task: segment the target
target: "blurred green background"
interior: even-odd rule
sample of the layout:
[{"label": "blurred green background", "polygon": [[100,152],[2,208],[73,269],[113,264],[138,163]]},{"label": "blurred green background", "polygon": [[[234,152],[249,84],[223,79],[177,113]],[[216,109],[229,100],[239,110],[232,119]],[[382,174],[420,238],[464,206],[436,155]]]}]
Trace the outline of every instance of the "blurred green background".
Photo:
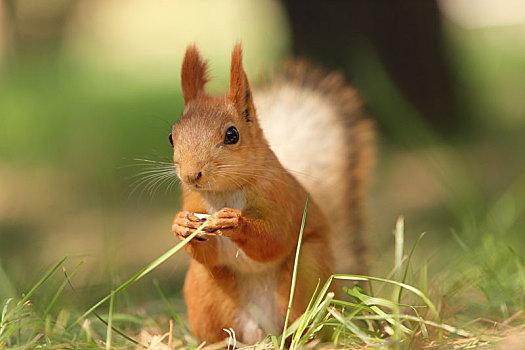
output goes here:
[{"label": "blurred green background", "polygon": [[[438,286],[444,273],[451,285],[467,276],[474,285],[485,281],[480,293],[516,294],[516,304],[524,305],[525,285],[517,287],[517,261],[524,259],[525,191],[525,5],[519,1],[485,1],[449,0],[421,2],[350,2],[210,0],[203,1],[89,0],[5,0],[0,3],[0,268],[0,294],[28,288],[48,266],[65,256],[85,262],[76,279],[80,293],[69,297],[76,303],[93,301],[96,295],[105,295],[110,286],[155,258],[175,243],[170,231],[172,215],[180,207],[178,191],[165,185],[154,191],[145,184],[136,186],[144,168],[139,159],[169,161],[171,149],[166,136],[182,110],[179,83],[180,63],[187,44],[195,41],[211,65],[210,91],[220,92],[226,89],[229,54],[234,42],[243,40],[247,72],[252,82],[263,81],[268,71],[286,59],[300,54],[322,65],[344,71],[348,79],[358,87],[380,131],[378,162],[370,197],[368,235],[372,273],[385,276],[392,265],[392,229],[397,217],[404,214],[407,224],[407,239],[411,245],[423,231],[427,233],[416,253],[418,267],[425,266]],[[153,273],[167,291],[179,294],[186,258],[181,254]],[[151,299],[151,280],[130,292],[138,298]],[[490,307],[505,313],[506,302],[492,297]],[[491,272],[505,277],[503,281],[491,279]]]}]

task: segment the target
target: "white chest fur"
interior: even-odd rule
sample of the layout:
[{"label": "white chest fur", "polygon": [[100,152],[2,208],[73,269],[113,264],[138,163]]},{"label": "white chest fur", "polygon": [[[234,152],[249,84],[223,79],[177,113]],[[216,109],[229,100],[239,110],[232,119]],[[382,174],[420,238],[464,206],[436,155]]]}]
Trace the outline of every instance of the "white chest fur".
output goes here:
[{"label": "white chest fur", "polygon": [[249,344],[255,343],[263,339],[266,334],[277,334],[282,326],[281,322],[280,313],[276,299],[277,279],[276,269],[272,269],[262,273],[241,274],[237,274],[236,279],[239,286],[241,309],[237,317],[237,329],[241,334],[243,341]]},{"label": "white chest fur", "polygon": [[206,192],[203,196],[206,202],[208,211],[209,214],[213,214],[221,209],[226,207],[236,209],[241,211],[245,208],[246,204],[246,197],[244,191],[237,191],[235,192]]},{"label": "white chest fur", "polygon": [[[236,277],[241,299],[242,308],[237,318],[238,324],[236,328],[242,333],[242,337],[245,342],[254,343],[262,339],[267,332],[276,333],[279,329],[279,312],[275,295],[275,291],[277,287],[276,265],[271,263],[264,263],[256,261],[247,256],[244,251],[228,238],[220,236],[218,240],[218,255],[221,263],[236,272]],[[208,213],[212,214],[225,207],[233,208],[242,211],[246,206],[246,197],[243,191],[231,193],[215,193],[205,195]]]},{"label": "white chest fur", "polygon": [[[235,271],[247,273],[261,272],[268,268],[268,264],[255,261],[249,257],[232,241],[229,238],[220,236],[218,239],[218,244],[219,258],[223,264]],[[226,207],[236,209],[242,211],[246,205],[246,195],[241,191],[230,193],[208,193],[204,196],[207,206],[208,213],[212,214]]]}]

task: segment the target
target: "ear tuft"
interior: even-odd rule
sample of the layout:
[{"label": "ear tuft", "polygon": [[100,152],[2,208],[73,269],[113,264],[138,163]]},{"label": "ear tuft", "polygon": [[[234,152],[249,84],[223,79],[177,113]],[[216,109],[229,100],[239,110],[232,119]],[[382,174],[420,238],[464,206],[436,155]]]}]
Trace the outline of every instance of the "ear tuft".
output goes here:
[{"label": "ear tuft", "polygon": [[239,114],[247,121],[251,121],[255,116],[255,110],[248,80],[242,64],[242,48],[240,43],[237,43],[234,47],[232,52],[230,72],[230,86],[229,97],[234,104]]},{"label": "ear tuft", "polygon": [[196,97],[204,93],[204,87],[208,80],[207,67],[206,61],[203,60],[200,55],[195,44],[193,44],[188,46],[183,60],[181,72],[181,78],[182,92],[185,104]]}]

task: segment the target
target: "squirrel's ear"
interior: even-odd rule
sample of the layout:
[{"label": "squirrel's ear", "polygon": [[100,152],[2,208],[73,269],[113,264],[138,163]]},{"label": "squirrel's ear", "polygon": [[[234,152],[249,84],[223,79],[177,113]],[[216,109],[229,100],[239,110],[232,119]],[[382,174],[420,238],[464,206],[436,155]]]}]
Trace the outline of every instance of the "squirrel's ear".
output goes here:
[{"label": "squirrel's ear", "polygon": [[234,47],[232,53],[230,72],[230,84],[229,97],[234,104],[239,114],[247,121],[251,121],[255,116],[255,110],[248,80],[242,65],[242,48],[240,43],[237,43]]},{"label": "squirrel's ear", "polygon": [[207,64],[201,57],[195,45],[193,44],[188,46],[183,60],[181,72],[181,78],[182,92],[185,104],[186,104],[191,100],[199,95],[204,94],[204,86],[208,80],[207,73]]}]

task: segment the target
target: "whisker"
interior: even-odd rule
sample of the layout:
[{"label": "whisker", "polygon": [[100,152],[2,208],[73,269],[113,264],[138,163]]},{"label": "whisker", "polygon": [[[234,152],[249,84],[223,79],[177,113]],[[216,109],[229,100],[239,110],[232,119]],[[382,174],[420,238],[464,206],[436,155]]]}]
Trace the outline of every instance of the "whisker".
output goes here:
[{"label": "whisker", "polygon": [[129,177],[129,179],[133,181],[129,184],[132,188],[129,194],[129,198],[140,189],[139,197],[142,197],[146,192],[151,199],[164,185],[168,184],[171,190],[172,185],[177,183],[178,178],[174,164],[166,162],[144,159],[134,159],[143,163],[134,165],[137,166],[147,167],[147,169],[139,172]]},{"label": "whisker", "polygon": [[135,158],[134,161],[141,161],[146,163],[163,164],[173,164],[173,162],[165,162],[153,160],[140,158]]},{"label": "whisker", "polygon": [[311,175],[305,172],[282,168],[264,166],[262,165],[257,165],[238,163],[232,163],[228,164],[220,164],[215,166],[218,168],[232,168],[241,167],[245,169],[260,170],[269,172],[270,171],[281,173],[285,173],[287,172],[293,175],[298,175],[309,178],[314,180],[318,180],[318,178]]},{"label": "whisker", "polygon": [[229,174],[223,173],[218,175],[231,183],[233,183],[236,187],[241,188],[243,187],[242,184],[237,181],[231,176]]},{"label": "whisker", "polygon": [[174,176],[176,176],[176,173],[171,171],[169,172],[165,171],[167,172],[159,173],[154,173],[148,174],[145,176],[143,176],[131,178],[135,180],[129,185],[135,185],[139,184],[143,181],[147,181],[152,180],[159,177],[167,175]]},{"label": "whisker", "polygon": [[150,197],[154,197],[153,196],[161,187],[164,182],[165,184],[165,181],[171,179],[171,176],[165,175],[163,176],[158,178],[156,181],[152,182],[152,184],[150,188]]},{"label": "whisker", "polygon": [[159,177],[156,180],[152,181],[148,187],[149,192],[151,197],[161,188],[166,181],[168,181],[173,178],[173,174],[167,174]]},{"label": "whisker", "polygon": [[160,174],[172,172],[174,173],[177,171],[173,168],[166,168],[162,169],[151,169],[142,171],[135,174],[131,176],[131,178],[135,177],[140,176],[151,174],[156,174],[154,173]]}]

